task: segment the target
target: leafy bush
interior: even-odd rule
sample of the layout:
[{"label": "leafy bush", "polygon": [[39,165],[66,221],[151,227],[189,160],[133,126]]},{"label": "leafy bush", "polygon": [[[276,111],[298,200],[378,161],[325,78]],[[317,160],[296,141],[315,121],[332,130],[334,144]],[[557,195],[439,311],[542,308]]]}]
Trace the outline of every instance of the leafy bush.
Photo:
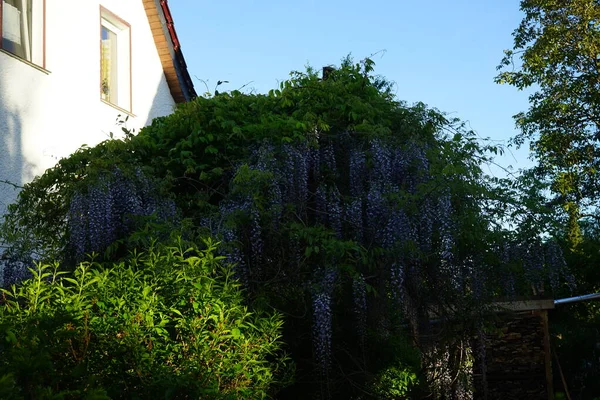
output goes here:
[{"label": "leafy bush", "polygon": [[357,397],[358,400],[365,399],[382,399],[399,400],[425,397],[426,394],[423,376],[421,367],[422,363],[422,356],[418,349],[412,344],[409,337],[405,334],[399,334],[389,339],[385,345],[381,347],[375,356],[381,359],[383,367],[375,373],[369,379],[365,389],[365,393]]},{"label": "leafy bush", "polygon": [[379,374],[372,385],[373,391],[378,398],[393,400],[407,399],[413,388],[418,382],[418,380],[416,372],[407,367],[401,365],[397,367],[389,367]]},{"label": "leafy bush", "polygon": [[38,264],[32,271],[32,278],[3,291],[0,306],[0,393],[13,385],[15,394],[28,399],[57,398],[65,399],[136,398],[263,399],[289,377],[288,360],[281,350],[282,319],[279,314],[249,311],[244,305],[242,292],[230,269],[215,254],[216,244],[207,238],[202,249],[179,241],[151,246],[146,252],[134,254],[117,263],[105,266],[92,262],[81,263],[73,273],[60,272],[57,265]]}]

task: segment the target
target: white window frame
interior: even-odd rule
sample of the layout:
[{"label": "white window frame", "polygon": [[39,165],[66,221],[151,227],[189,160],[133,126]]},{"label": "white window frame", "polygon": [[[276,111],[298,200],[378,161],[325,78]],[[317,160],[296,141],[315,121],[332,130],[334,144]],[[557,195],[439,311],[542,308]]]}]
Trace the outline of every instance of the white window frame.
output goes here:
[{"label": "white window frame", "polygon": [[[100,12],[100,96],[102,101],[119,108],[130,113],[132,112],[131,55],[131,26],[126,22],[101,6]],[[116,82],[110,90],[116,90],[116,101],[110,101],[103,98],[104,91],[102,79],[102,54],[103,50],[102,43],[102,27],[112,32],[116,35],[117,48],[116,53],[117,58],[116,65],[117,65]]]}]

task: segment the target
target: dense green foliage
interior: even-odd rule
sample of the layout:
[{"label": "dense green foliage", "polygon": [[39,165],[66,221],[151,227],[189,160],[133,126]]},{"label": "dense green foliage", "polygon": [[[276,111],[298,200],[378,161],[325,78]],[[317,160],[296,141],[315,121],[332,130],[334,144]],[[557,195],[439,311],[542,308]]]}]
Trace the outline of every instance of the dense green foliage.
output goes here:
[{"label": "dense green foliage", "polygon": [[279,315],[250,312],[244,304],[239,284],[232,278],[232,271],[215,255],[216,245],[207,239],[200,248],[180,241],[151,245],[146,252],[134,254],[114,264],[104,265],[87,262],[78,265],[73,273],[61,272],[58,265],[37,264],[31,279],[3,291],[0,303],[0,355],[0,393],[5,389],[14,399],[119,399],[144,398],[199,399],[264,399],[286,376],[286,356],[280,351],[282,320]]},{"label": "dense green foliage", "polygon": [[[600,392],[600,382],[598,378],[600,374],[600,301],[594,300],[559,306],[550,317],[552,338],[552,342],[563,373],[567,382],[567,386],[573,399],[597,399]],[[582,231],[582,240],[576,250],[566,252],[566,259],[572,270],[577,284],[577,294],[600,293],[600,271],[598,267],[600,260],[600,232],[596,223],[581,223]],[[555,363],[555,386],[558,392],[564,392],[563,383],[559,379],[558,363]],[[569,248],[569,241],[565,239],[562,247]]]},{"label": "dense green foliage", "polygon": [[520,89],[533,88],[529,110],[514,116],[521,133],[514,139],[518,145],[531,139],[531,148],[537,161],[535,172],[538,179],[548,182],[549,188],[555,197],[553,204],[561,207],[570,224],[570,241],[576,245],[581,239],[577,223],[580,219],[591,215],[595,217],[599,198],[600,144],[600,99],[599,95],[600,69],[600,5],[595,0],[569,0],[563,1],[523,0],[520,5],[525,17],[514,33],[514,48],[506,51],[500,67],[504,71],[496,78],[497,82],[510,84]]},{"label": "dense green foliage", "polygon": [[[60,260],[64,270],[80,271],[77,254],[98,251],[97,261],[116,264],[129,254],[146,250],[139,240],[150,234],[164,238],[178,225],[185,225],[184,233],[217,237],[222,243],[219,250],[244,288],[244,303],[255,310],[276,309],[284,315],[283,338],[297,367],[294,384],[278,394],[279,398],[395,398],[429,392],[440,398],[468,389],[472,358],[465,347],[466,339],[482,329],[487,302],[495,296],[512,296],[557,285],[562,258],[554,243],[540,240],[535,222],[520,234],[504,230],[504,222],[513,214],[526,215],[518,201],[483,175],[481,167],[498,148],[481,144],[476,135],[460,122],[422,104],[410,106],[395,99],[390,83],[374,75],[372,60],[356,63],[346,60],[324,80],[311,68],[305,73],[295,72],[280,88],[264,95],[249,95],[236,91],[200,98],[180,106],[173,115],[157,119],[135,136],[127,134],[123,140],[110,140],[91,148],[83,148],[26,186],[8,212],[0,236],[10,246],[6,255],[20,261],[33,254],[41,260]],[[190,367],[203,377],[216,367],[211,363],[201,364],[190,352]],[[247,389],[266,394],[272,377],[257,381],[258,370]],[[213,378],[226,381],[234,373],[226,363]],[[277,341],[278,318],[273,318],[271,339]],[[439,320],[436,336],[430,323],[431,314]],[[275,368],[259,354],[255,355],[265,368]],[[212,385],[223,396],[232,388]],[[238,309],[238,297],[223,305]],[[247,355],[233,353],[230,361]]]}]

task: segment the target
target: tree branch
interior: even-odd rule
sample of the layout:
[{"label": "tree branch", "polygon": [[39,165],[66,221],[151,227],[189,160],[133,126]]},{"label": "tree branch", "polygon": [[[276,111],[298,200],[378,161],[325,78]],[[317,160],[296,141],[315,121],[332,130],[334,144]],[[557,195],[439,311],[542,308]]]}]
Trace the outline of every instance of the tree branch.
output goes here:
[{"label": "tree branch", "polygon": [[0,180],[0,183],[3,183],[14,187],[14,189],[24,189],[24,186],[19,186],[21,185],[16,184],[13,182],[6,180]]}]

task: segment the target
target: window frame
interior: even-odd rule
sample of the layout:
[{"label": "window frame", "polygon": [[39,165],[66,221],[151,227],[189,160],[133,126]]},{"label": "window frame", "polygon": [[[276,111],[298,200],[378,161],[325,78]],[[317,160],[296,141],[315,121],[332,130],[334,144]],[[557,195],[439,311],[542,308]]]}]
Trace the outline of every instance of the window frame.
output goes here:
[{"label": "window frame", "polygon": [[[10,55],[19,60],[25,63],[35,67],[39,69],[46,70],[46,0],[38,0],[41,1],[42,14],[41,21],[42,19],[41,38],[41,53],[42,51],[41,60],[41,64],[38,63],[32,60],[28,60],[13,52],[2,47],[3,37],[3,11],[4,1],[0,0],[0,52]],[[32,8],[34,5],[32,3]]]},{"label": "window frame", "polygon": [[[100,67],[99,72],[99,84],[98,84],[100,100],[104,103],[133,116],[133,86],[132,81],[133,77],[132,70],[132,29],[129,23],[114,13],[100,5],[99,22],[99,63]],[[125,42],[128,47],[128,57],[125,75],[126,74],[128,82],[126,88],[128,95],[129,101],[125,104],[119,102],[115,103],[109,101],[102,98],[103,91],[102,86],[102,55],[103,51],[102,36],[102,31],[103,27],[117,34],[117,47],[120,42]],[[114,31],[112,28],[117,28],[122,32],[126,30],[128,38],[124,41],[123,39],[119,40],[119,33]],[[117,80],[117,89],[119,92],[122,88]],[[117,58],[117,68],[120,72],[119,63],[119,58]],[[111,26],[105,26],[104,19],[106,23]]]}]

